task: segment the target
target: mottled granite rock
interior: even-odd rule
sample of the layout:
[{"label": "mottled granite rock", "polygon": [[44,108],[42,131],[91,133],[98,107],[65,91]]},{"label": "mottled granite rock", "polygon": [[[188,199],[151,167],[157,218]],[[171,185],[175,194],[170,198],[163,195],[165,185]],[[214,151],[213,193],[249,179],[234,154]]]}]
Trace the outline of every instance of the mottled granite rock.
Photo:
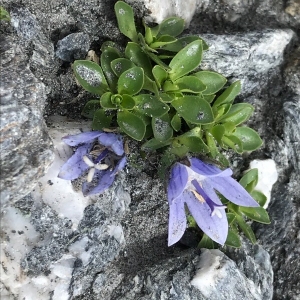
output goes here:
[{"label": "mottled granite rock", "polygon": [[284,103],[284,109],[285,119],[284,128],[285,134],[284,136],[285,142],[289,150],[288,155],[291,163],[291,167],[295,170],[294,171],[300,175],[300,94],[295,101],[291,102],[289,101]]},{"label": "mottled granite rock", "polygon": [[300,255],[299,230],[300,226],[299,213],[300,209],[299,204],[299,197],[300,193],[298,181],[299,175],[292,171],[289,183],[280,183],[275,186],[272,193],[273,199],[268,210],[272,222],[270,226],[256,226],[257,229],[256,234],[265,249],[269,252],[274,272],[274,300],[289,299],[294,300],[298,300],[300,295],[299,275],[299,259]]},{"label": "mottled granite rock", "polygon": [[[126,175],[122,172],[111,189],[99,197],[86,199],[74,190],[70,182],[58,182],[55,176],[58,166],[72,151],[66,148],[46,176],[39,179],[34,192],[2,210],[1,247],[1,298],[52,300],[135,299],[207,299],[205,295],[191,284],[201,260],[209,257],[192,250],[178,246],[170,248],[166,247],[168,209],[163,183],[153,176],[157,166],[156,157],[149,155],[147,162],[138,156],[135,143],[130,143],[131,153]],[[241,250],[214,255],[225,267],[214,271],[214,262],[205,268],[206,272],[217,272],[215,277],[226,272],[216,290],[209,287],[204,291],[217,300],[226,295],[227,299],[272,299],[272,273],[266,248],[269,252],[274,270],[274,300],[298,300],[300,292],[299,255],[299,126],[299,67],[297,50],[293,54],[288,46],[294,35],[292,30],[275,28],[292,28],[295,32],[299,23],[298,0],[285,1],[281,0],[251,1],[235,0],[213,1],[131,1],[138,17],[145,15],[150,20],[160,20],[164,17],[176,14],[191,22],[190,31],[195,34],[209,33],[206,38],[211,45],[210,61],[206,61],[208,68],[218,68],[232,80],[242,78],[244,95],[250,94],[246,99],[242,96],[238,99],[255,105],[256,111],[250,121],[263,137],[265,142],[264,149],[251,155],[261,158],[273,157],[279,170],[279,182],[273,192],[269,211],[272,221],[270,226],[255,226],[262,247],[245,244]],[[76,85],[69,63],[63,64],[53,53],[57,43],[72,34],[80,32],[89,36],[92,48],[97,51],[104,40],[113,40],[122,44],[125,40],[118,30],[111,0],[91,1],[62,1],[1,0],[12,16],[12,23],[1,49],[6,49],[1,62],[14,71],[5,74],[1,100],[4,105],[5,121],[10,120],[20,126],[4,132],[8,138],[1,142],[4,148],[4,175],[15,172],[11,182],[1,174],[1,179],[13,187],[13,197],[17,199],[28,191],[42,174],[51,160],[50,141],[47,135],[38,135],[46,132],[41,113],[47,97],[47,114],[80,115],[81,107],[89,97]],[[26,89],[18,89],[19,82],[27,83]],[[28,99],[26,105],[18,99]],[[37,127],[25,127],[35,122]],[[12,102],[12,93],[18,101]],[[39,160],[32,161],[37,153]]]},{"label": "mottled granite rock", "polygon": [[280,67],[283,62],[283,58],[284,50],[291,41],[294,35],[293,31],[289,30],[265,30],[267,31],[254,32],[243,34],[214,35],[208,34],[201,35],[208,44],[210,49],[204,53],[201,68],[217,71],[233,80],[241,80],[242,86],[242,93],[247,94],[251,93],[256,90],[262,90],[268,83],[268,79],[273,75],[277,74],[278,70],[276,68]]},{"label": "mottled granite rock", "polygon": [[295,95],[295,101],[299,103],[300,95],[300,46],[297,48],[289,55],[287,64],[284,70],[284,78],[285,84],[290,92],[290,93]]},{"label": "mottled granite rock", "polygon": [[1,146],[1,204],[20,199],[30,192],[36,184],[38,178],[44,174],[54,159],[53,155],[52,142],[48,136],[43,118],[43,111],[46,99],[46,93],[44,84],[39,81],[30,70],[26,56],[23,51],[16,38],[2,35],[0,44],[1,58],[1,92],[1,125],[0,130],[1,136],[0,140]]}]

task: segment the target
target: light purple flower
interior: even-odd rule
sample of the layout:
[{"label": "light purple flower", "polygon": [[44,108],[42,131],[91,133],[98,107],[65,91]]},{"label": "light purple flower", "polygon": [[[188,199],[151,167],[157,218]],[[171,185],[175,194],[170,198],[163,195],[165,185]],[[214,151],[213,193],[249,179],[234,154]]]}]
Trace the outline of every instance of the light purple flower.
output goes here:
[{"label": "light purple flower", "polygon": [[113,182],[117,173],[125,167],[126,163],[126,159],[124,152],[122,136],[112,133],[107,133],[100,131],[93,131],[89,132],[86,132],[76,135],[67,136],[62,139],[65,143],[71,146],[78,146],[78,147],[72,157],[62,166],[58,176],[60,178],[68,180],[72,180],[77,178],[87,171],[88,171],[87,180],[83,183],[82,188],[84,196],[101,193],[112,185]]},{"label": "light purple flower", "polygon": [[187,225],[185,210],[185,203],[201,230],[213,240],[222,245],[225,243],[228,233],[228,221],[226,216],[225,207],[217,195],[216,191],[233,203],[241,206],[252,207],[258,207],[258,204],[239,183],[231,177],[232,173],[231,169],[221,170],[215,166],[207,164],[196,158],[189,158],[190,167],[181,163],[177,163],[172,167],[168,189],[168,198],[170,210],[169,215],[169,222],[168,245],[171,246],[180,240],[184,233]]}]

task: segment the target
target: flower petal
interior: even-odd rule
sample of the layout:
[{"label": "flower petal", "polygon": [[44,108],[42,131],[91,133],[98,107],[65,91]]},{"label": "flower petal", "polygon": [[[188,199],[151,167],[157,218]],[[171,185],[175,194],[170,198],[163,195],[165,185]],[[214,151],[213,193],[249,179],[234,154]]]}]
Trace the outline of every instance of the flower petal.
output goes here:
[{"label": "flower petal", "polygon": [[127,162],[126,158],[125,156],[121,158],[118,162],[111,175],[111,176],[115,176],[118,172],[124,168]]},{"label": "flower petal", "polygon": [[250,195],[237,181],[230,177],[223,178],[221,177],[213,178],[215,177],[211,177],[206,179],[207,182],[215,189],[226,198],[233,203],[241,206],[252,207],[258,207],[259,205]]},{"label": "flower petal", "polygon": [[99,143],[107,147],[110,147],[114,153],[120,156],[124,154],[123,140],[121,135],[113,134],[115,133],[104,133],[100,135],[98,139]]},{"label": "flower petal", "polygon": [[106,157],[109,153],[108,149],[104,149],[94,161],[95,164],[97,164]]},{"label": "flower petal", "polygon": [[84,196],[87,196],[95,194],[99,194],[103,192],[111,186],[116,176],[112,176],[112,171],[108,170],[102,171],[96,170],[95,173],[94,177],[99,177],[99,180],[96,186],[92,181],[91,183],[85,182],[83,183],[82,187],[82,191]]},{"label": "flower petal", "polygon": [[61,168],[58,177],[62,179],[71,180],[78,178],[82,173],[86,171],[89,167],[84,161],[82,157],[88,154],[92,146],[92,144],[86,144],[77,148],[75,152]]},{"label": "flower petal", "polygon": [[169,209],[170,209],[169,213],[169,217],[168,238],[168,246],[170,246],[174,244],[180,240],[184,233],[186,229],[187,224],[186,220],[186,216],[184,207],[184,203],[182,199],[178,198],[176,200],[170,203]]},{"label": "flower petal", "polygon": [[201,202],[195,197],[193,193],[185,191],[183,194],[184,199],[188,207],[190,212],[194,218],[201,230],[213,240],[223,246],[227,238],[228,232],[228,221],[226,215],[225,210],[220,211],[222,217],[216,216],[218,215],[211,216],[211,210],[209,206],[205,202]]},{"label": "flower petal", "polygon": [[[196,189],[197,193],[198,193],[198,197],[200,196],[200,199],[203,200],[207,203],[211,210],[211,216],[212,216],[217,213],[217,210],[221,210],[226,208],[226,206],[225,205],[216,203],[209,197],[208,196],[197,181],[195,180],[193,180],[192,183]],[[197,198],[196,193],[196,196],[194,192],[194,194],[196,197]],[[203,199],[201,199],[202,196]]]},{"label": "flower petal", "polygon": [[175,199],[181,195],[185,188],[188,181],[188,173],[187,168],[184,164],[176,163],[172,168],[169,182],[168,187],[168,200],[170,204],[174,199]]},{"label": "flower petal", "polygon": [[75,135],[71,135],[63,137],[62,140],[67,144],[71,146],[76,146],[82,143],[85,143],[90,142],[94,139],[100,136],[103,133],[100,131],[88,131],[90,132],[86,132]]},{"label": "flower petal", "polygon": [[202,180],[202,188],[208,197],[214,202],[219,205],[222,205],[222,203],[220,199],[211,185],[208,180],[204,180],[203,182]]},{"label": "flower petal", "polygon": [[196,158],[190,158],[189,160],[191,164],[191,166],[190,168],[195,172],[201,175],[206,177],[217,176],[224,177],[231,176],[232,174],[232,170],[228,168],[224,170],[222,170],[215,166],[211,164],[207,164]]}]

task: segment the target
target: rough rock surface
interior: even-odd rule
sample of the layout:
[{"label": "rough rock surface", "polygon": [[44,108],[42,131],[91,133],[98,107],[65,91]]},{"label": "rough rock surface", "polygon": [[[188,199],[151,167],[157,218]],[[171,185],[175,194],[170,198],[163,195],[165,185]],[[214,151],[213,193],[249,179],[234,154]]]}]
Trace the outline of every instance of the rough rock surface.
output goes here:
[{"label": "rough rock surface", "polygon": [[[0,0],[1,4],[10,12],[13,22],[1,25],[1,142],[1,200],[20,200],[6,206],[2,212],[1,245],[1,299],[50,299],[54,300],[75,299],[116,299],[221,299],[226,293],[226,299],[298,300],[300,296],[299,246],[299,171],[300,94],[299,45],[299,0],[272,0],[162,1],[130,1],[139,17],[146,16],[149,21],[176,14],[183,16],[190,25],[188,32],[203,36],[212,47],[206,54],[203,67],[223,72],[230,80],[243,79],[243,94],[237,99],[254,105],[255,113],[249,122],[264,138],[264,148],[240,159],[234,159],[236,170],[246,168],[249,158],[271,158],[276,162],[279,178],[273,190],[269,209],[272,225],[254,225],[260,245],[252,246],[245,243],[240,251],[224,249],[226,255],[209,251],[199,252],[182,245],[166,247],[168,205],[165,196],[163,183],[154,175],[157,164],[156,156],[149,155],[147,162],[140,157],[135,143],[128,144],[131,151],[126,171],[121,173],[111,189],[100,196],[93,198],[84,198],[67,183],[58,182],[55,173],[61,162],[71,152],[56,143],[56,151],[62,151],[45,177],[41,177],[52,161],[52,148],[42,116],[43,110],[52,134],[59,121],[52,121],[47,117],[58,114],[79,119],[82,106],[90,96],[76,85],[71,68],[72,57],[84,58],[86,50],[93,49],[98,53],[102,41],[111,40],[122,44],[125,40],[117,29],[113,8],[114,2],[109,0],[89,1],[62,1]],[[221,279],[217,285],[197,288],[192,284],[201,274],[201,268],[212,280]],[[84,37],[78,51],[78,44],[74,37]],[[23,198],[34,186],[38,180],[39,184],[31,194]],[[222,263],[222,267],[215,270],[216,261]],[[204,267],[201,263],[209,261],[209,257],[215,258]],[[61,128],[71,131],[66,122]],[[181,10],[181,5],[189,5],[189,9]]]},{"label": "rough rock surface", "polygon": [[45,85],[37,79],[31,71],[27,62],[27,58],[17,40],[8,36],[1,35],[0,50],[2,58],[1,61],[0,85],[1,109],[0,139],[1,147],[0,153],[1,155],[1,180],[0,184],[1,188],[1,205],[5,204],[9,201],[19,200],[31,191],[36,184],[38,178],[44,174],[53,160],[53,155],[52,144],[47,132],[43,117],[43,112],[46,98]]},{"label": "rough rock surface", "polygon": [[265,30],[263,31],[230,35],[213,35],[207,34],[201,35],[211,48],[204,53],[204,58],[200,68],[214,70],[233,80],[241,80],[242,86],[242,93],[252,94],[256,91],[264,89],[268,84],[268,79],[278,73],[277,68],[282,65],[283,60],[284,50],[290,42],[294,35],[293,30]]}]

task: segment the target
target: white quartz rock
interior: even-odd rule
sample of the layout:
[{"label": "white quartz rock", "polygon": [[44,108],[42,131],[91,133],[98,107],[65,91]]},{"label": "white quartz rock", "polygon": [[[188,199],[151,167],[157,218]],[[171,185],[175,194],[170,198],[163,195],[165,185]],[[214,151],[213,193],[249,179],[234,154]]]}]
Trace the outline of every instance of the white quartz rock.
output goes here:
[{"label": "white quartz rock", "polygon": [[[246,277],[239,269],[235,263],[219,250],[215,249],[213,250],[203,249],[202,252],[195,276],[190,283],[206,297],[205,299],[213,299],[224,300],[231,299],[235,300],[242,299],[247,299],[260,300],[262,299],[259,288],[255,286],[254,282]],[[234,297],[230,296],[234,295]]]},{"label": "white quartz rock", "polygon": [[[189,25],[198,7],[201,0],[184,0],[186,1],[178,0],[167,0],[163,1],[159,0],[143,0],[144,4],[148,11],[150,11],[149,16],[146,16],[146,20],[151,22],[160,23],[166,18],[173,16],[177,16],[182,18],[185,20],[186,28]],[[129,3],[137,2],[137,0],[130,0]]]},{"label": "white quartz rock", "polygon": [[64,143],[61,138],[67,135],[71,135],[90,130],[90,124],[86,122],[66,122],[66,118],[60,118],[56,117],[53,121],[56,127],[49,127],[49,134],[53,141],[55,149],[55,157],[54,162],[48,171],[47,174],[40,179],[35,189],[32,193],[33,199],[37,202],[43,201],[45,203],[55,210],[61,218],[65,217],[71,220],[73,224],[73,229],[77,228],[78,224],[82,218],[85,207],[89,204],[89,197],[84,197],[81,191],[75,191],[72,185],[71,181],[58,178],[57,176],[61,167],[72,155],[72,148]]},{"label": "white quartz rock", "polygon": [[255,188],[255,190],[262,192],[267,198],[267,202],[265,203],[264,208],[267,208],[270,202],[271,195],[271,191],[274,184],[277,180],[278,178],[278,174],[276,168],[275,161],[271,159],[268,159],[264,160],[255,160],[251,161],[250,165],[250,169],[257,168],[258,170],[258,182]]}]

